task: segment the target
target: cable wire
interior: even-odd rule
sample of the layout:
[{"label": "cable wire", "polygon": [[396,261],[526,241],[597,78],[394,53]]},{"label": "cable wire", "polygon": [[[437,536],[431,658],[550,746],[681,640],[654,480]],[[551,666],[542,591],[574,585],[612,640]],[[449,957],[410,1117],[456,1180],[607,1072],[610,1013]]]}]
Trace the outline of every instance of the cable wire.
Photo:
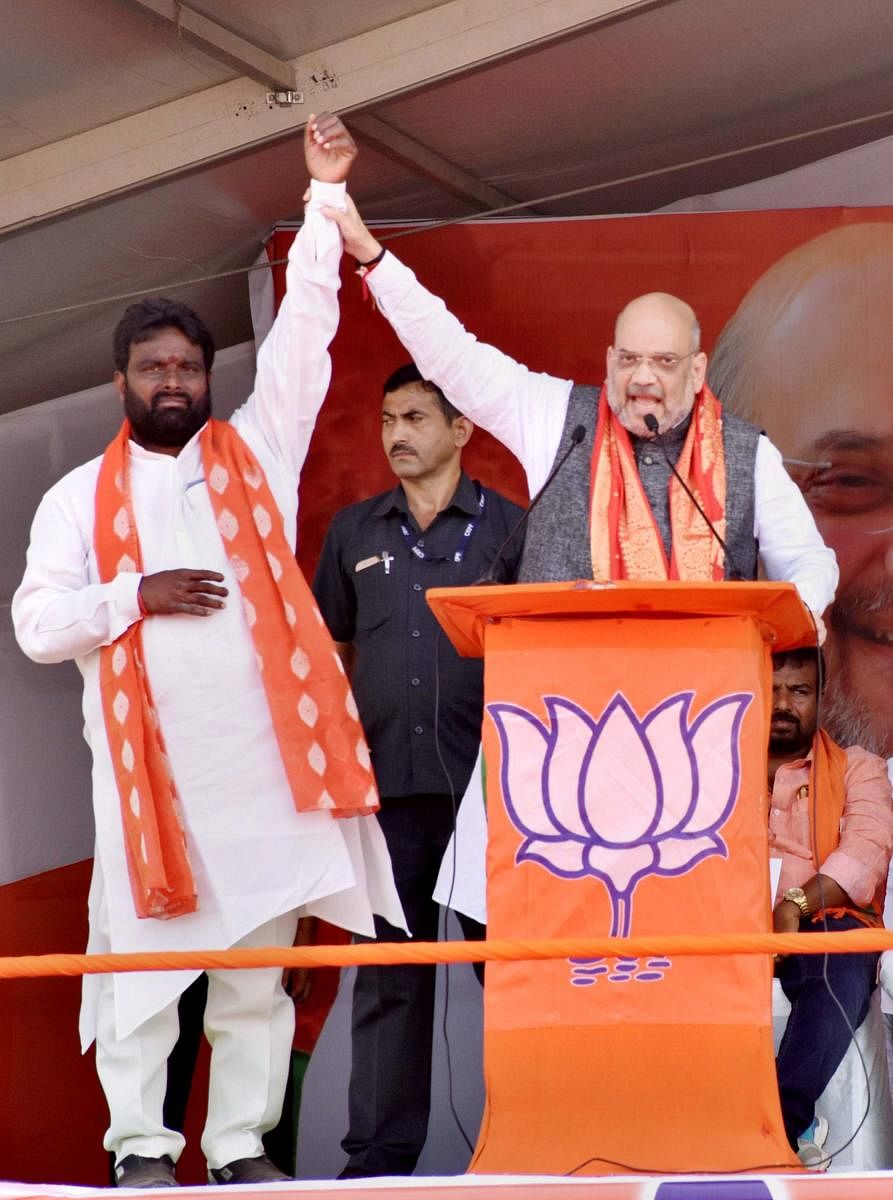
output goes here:
[{"label": "cable wire", "polygon": [[[822,980],[829,996],[838,1010],[850,1036],[850,1044],[856,1049],[866,1089],[866,1102],[862,1116],[850,1136],[833,1151],[823,1151],[824,1155],[820,1165],[830,1165],[834,1158],[851,1145],[863,1127],[870,1113],[872,1100],[869,1071],[854,1028],[840,999],[833,989],[828,973],[830,955],[826,952],[822,958]],[[816,654],[816,731],[820,730],[822,726],[824,680],[824,667],[817,621],[811,610],[807,609],[813,625]],[[823,932],[830,933],[825,903],[824,888],[818,854],[817,822],[813,821],[810,828],[811,849],[816,868],[816,875]],[[819,798],[817,792],[813,798],[813,811],[817,817]]]},{"label": "cable wire", "polygon": [[[457,867],[457,850],[456,827],[458,808],[454,781],[444,758],[440,741],[440,648],[444,634],[443,628],[438,625],[434,645],[434,741],[437,758],[448,786],[452,812],[452,868],[449,892],[444,910],[444,934],[455,886]],[[460,1118],[454,1096],[452,1060],[448,1028],[448,1020],[450,989],[450,967],[447,963],[443,972],[444,984],[444,1000],[442,1022],[442,1031],[447,1069],[448,1101],[450,1112],[470,1154],[474,1154],[474,1146]]]}]

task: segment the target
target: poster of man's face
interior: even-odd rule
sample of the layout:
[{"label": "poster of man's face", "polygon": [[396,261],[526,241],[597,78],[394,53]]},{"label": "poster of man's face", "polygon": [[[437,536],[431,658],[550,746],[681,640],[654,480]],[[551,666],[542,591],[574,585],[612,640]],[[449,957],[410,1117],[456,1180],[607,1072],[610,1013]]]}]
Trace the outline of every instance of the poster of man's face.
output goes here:
[{"label": "poster of man's face", "polygon": [[824,724],[844,744],[856,742],[887,757],[893,755],[893,225],[874,222],[841,227],[807,242],[778,260],[752,287],[716,342],[709,369],[710,382],[728,408],[751,418],[766,431],[785,456],[827,543],[837,552],[841,578],[829,622],[828,679]]}]

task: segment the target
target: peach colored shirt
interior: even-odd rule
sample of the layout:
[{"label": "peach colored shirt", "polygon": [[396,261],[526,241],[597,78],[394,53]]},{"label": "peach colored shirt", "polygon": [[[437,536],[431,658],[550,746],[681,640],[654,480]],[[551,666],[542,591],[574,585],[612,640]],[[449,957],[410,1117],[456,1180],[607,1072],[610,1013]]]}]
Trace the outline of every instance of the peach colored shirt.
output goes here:
[{"label": "peach colored shirt", "polygon": [[[846,791],[839,845],[820,866],[820,872],[834,880],[858,907],[868,905],[886,881],[893,847],[893,796],[885,760],[859,747],[846,749],[845,787]],[[808,817],[808,801],[810,762],[808,758],[782,764],[777,771],[769,804],[769,836],[770,856],[783,858],[774,904],[787,888],[802,885],[815,874]]]}]

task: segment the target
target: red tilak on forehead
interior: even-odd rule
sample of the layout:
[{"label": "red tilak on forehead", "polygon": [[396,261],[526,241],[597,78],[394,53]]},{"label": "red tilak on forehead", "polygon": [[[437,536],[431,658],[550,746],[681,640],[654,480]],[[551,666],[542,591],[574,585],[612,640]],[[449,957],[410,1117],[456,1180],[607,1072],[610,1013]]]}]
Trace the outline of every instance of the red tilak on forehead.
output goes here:
[{"label": "red tilak on forehead", "polygon": [[138,353],[131,357],[142,363],[156,363],[177,365],[183,363],[204,363],[201,353],[190,354],[179,352],[171,352],[169,353],[151,353],[141,357]]}]

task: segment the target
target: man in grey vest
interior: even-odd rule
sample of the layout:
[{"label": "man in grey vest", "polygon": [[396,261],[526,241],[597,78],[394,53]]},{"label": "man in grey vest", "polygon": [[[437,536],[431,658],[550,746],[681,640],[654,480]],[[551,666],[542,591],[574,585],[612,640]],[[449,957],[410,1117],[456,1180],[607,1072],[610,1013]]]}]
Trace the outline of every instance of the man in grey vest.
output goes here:
[{"label": "man in grey vest", "polygon": [[[633,299],[616,318],[615,344],[607,349],[607,383],[603,390],[532,371],[496,349],[478,342],[390,251],[378,244],[348,198],[347,212],[326,211],[341,227],[346,252],[356,257],[377,304],[425,377],[435,381],[468,417],[503,442],[519,458],[534,496],[568,448],[579,440],[530,519],[519,580],[565,580],[581,578],[706,580],[755,577],[760,558],[767,578],[794,582],[824,636],[819,617],[832,600],[838,577],[835,556],[824,544],[802,496],[785,471],[779,452],[755,426],[723,412],[705,384],[706,360],[694,311],[684,301],[661,292]],[[671,462],[689,488],[688,492],[671,473]],[[688,498],[693,491],[710,524]]]}]

